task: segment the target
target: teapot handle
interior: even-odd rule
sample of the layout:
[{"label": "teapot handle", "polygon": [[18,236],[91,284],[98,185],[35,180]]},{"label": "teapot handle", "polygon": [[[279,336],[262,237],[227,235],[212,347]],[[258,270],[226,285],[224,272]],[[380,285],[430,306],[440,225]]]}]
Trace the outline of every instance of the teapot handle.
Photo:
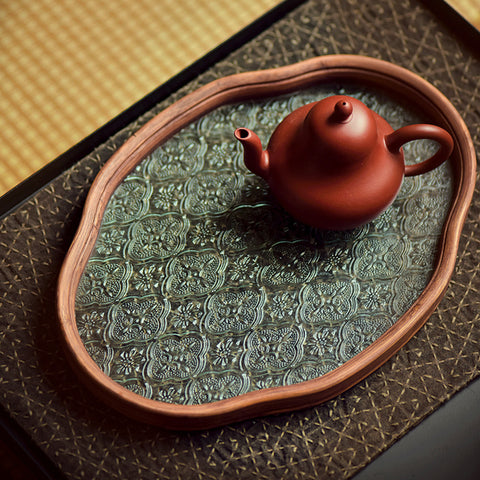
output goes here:
[{"label": "teapot handle", "polygon": [[416,124],[405,126],[385,136],[386,145],[389,151],[394,154],[399,152],[402,145],[414,140],[427,139],[433,140],[439,143],[440,147],[436,153],[431,157],[419,163],[405,166],[405,176],[411,176],[425,173],[437,167],[447,160],[453,150],[453,140],[450,134],[445,130],[437,126],[426,124]]}]

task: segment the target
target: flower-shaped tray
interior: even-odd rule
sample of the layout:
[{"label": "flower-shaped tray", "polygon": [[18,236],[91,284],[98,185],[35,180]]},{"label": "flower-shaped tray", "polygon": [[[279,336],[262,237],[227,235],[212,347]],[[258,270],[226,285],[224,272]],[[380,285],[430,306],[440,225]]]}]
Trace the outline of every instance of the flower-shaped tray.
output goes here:
[{"label": "flower-shaped tray", "polygon": [[[461,228],[473,193],[476,159],[467,129],[451,103],[431,85],[409,71],[391,64],[366,57],[337,55],[317,58],[279,69],[235,75],[215,81],[180,100],[145,125],[112,156],[97,177],[88,196],[81,224],[63,265],[58,285],[58,312],[67,355],[82,380],[109,405],[137,419],[177,429],[206,428],[259,415],[306,407],[330,399],[367,376],[398,350],[422,326],[443,295],[453,270]],[[253,128],[265,144],[276,125],[296,107],[339,92],[358,97],[395,127],[422,122],[438,124],[452,133],[456,147],[449,162],[426,175],[406,178],[394,204],[374,222],[349,232],[319,231],[293,221],[272,199],[267,185],[244,168],[241,148],[232,135],[237,126]],[[432,144],[423,140],[405,146],[406,161],[415,162],[432,155]]]}]

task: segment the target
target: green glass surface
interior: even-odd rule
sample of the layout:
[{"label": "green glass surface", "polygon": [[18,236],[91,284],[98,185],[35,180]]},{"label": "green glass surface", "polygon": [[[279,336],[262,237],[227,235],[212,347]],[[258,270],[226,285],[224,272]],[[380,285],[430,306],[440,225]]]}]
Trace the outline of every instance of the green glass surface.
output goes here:
[{"label": "green glass surface", "polygon": [[[265,182],[245,169],[241,145],[232,137],[236,127],[249,127],[257,133],[265,146],[276,125],[296,107],[341,92],[358,98],[388,121],[394,128],[429,121],[386,95],[360,87],[331,85],[312,88],[287,96],[221,107],[180,131],[146,158],[119,186],[109,201],[94,251],[83,274],[76,298],[76,316],[78,331],[90,355],[108,376],[132,391],[151,399],[180,404],[201,404],[235,396],[254,390],[297,383],[326,374],[359,353],[386,331],[407,311],[428,283],[434,268],[437,245],[452,197],[452,176],[448,162],[427,175],[406,178],[397,199],[382,215],[370,224],[348,232],[320,231],[296,222],[275,203]],[[416,141],[404,146],[406,163],[424,160],[437,149],[431,141]]]}]

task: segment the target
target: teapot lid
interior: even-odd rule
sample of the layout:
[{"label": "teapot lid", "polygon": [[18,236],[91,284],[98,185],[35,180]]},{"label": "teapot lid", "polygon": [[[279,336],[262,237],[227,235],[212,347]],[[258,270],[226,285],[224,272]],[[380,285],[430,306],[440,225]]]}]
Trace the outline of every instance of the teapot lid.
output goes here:
[{"label": "teapot lid", "polygon": [[322,157],[337,165],[341,163],[345,164],[356,163],[367,156],[375,147],[377,140],[377,126],[374,114],[369,108],[360,101],[352,97],[341,95],[335,95],[316,102],[306,115],[304,123],[305,133],[308,137],[307,143],[309,147],[319,151]]}]

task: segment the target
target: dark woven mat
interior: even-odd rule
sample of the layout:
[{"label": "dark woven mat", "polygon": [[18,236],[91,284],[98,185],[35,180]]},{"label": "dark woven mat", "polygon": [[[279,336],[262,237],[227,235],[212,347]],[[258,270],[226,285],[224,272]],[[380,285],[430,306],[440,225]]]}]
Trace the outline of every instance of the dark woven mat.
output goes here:
[{"label": "dark woven mat", "polygon": [[325,404],[289,414],[266,417],[203,432],[179,434],[140,424],[116,414],[94,398],[81,386],[67,365],[59,347],[55,306],[56,282],[62,261],[76,229],[89,186],[102,165],[132,132],[164,107],[202,84],[230,73],[284,65],[322,54],[346,53],[370,55],[396,63],[422,75],[446,94],[467,122],[478,151],[480,144],[480,60],[456,41],[429,11],[415,1],[318,0],[306,3],[262,34],[92,153],[3,220],[0,227],[1,264],[0,269],[0,397],[3,406],[68,478],[203,478],[347,478],[351,476],[479,374],[480,330],[479,219],[480,197],[477,191],[462,236],[456,271],[447,294],[426,325],[399,353],[372,375],[346,393]]}]

